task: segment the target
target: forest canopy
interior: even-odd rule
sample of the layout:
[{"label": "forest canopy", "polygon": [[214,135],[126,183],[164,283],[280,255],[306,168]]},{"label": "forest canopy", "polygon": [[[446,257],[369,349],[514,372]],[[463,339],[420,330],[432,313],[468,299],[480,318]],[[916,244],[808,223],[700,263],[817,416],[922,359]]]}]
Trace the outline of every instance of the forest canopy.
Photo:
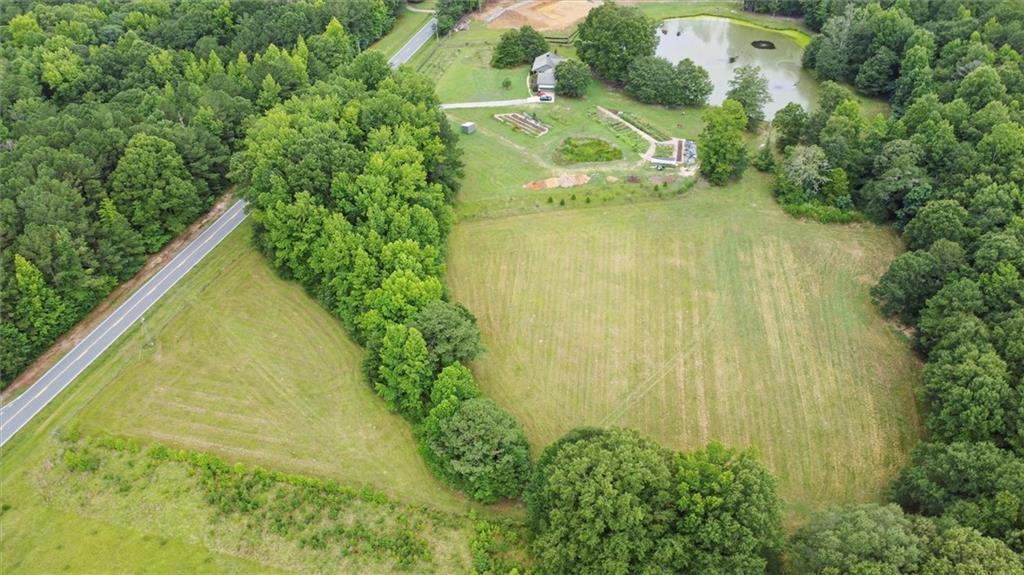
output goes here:
[{"label": "forest canopy", "polygon": [[311,83],[334,74],[360,51],[389,30],[402,3],[398,0],[254,1],[135,2],[131,1],[69,4],[13,0],[0,5],[3,40],[0,56],[3,72],[0,94],[0,255],[2,298],[0,302],[0,386],[6,386],[22,369],[102,300],[115,286],[137,273],[144,261],[208,209],[228,187],[229,156],[239,147],[247,118],[309,88]]}]

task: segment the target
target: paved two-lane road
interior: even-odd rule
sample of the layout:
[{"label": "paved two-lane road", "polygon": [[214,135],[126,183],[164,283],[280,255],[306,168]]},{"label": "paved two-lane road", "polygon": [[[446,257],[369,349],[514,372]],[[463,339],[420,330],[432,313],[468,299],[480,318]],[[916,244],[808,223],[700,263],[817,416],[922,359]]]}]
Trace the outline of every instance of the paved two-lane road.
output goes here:
[{"label": "paved two-lane road", "polygon": [[[245,200],[239,200],[232,206],[93,330],[55,365],[17,398],[0,409],[0,446],[2,446],[69,385],[83,371],[138,320],[164,295],[247,217]],[[395,67],[405,63],[433,36],[436,18],[432,19],[388,61]]]},{"label": "paved two-lane road", "polygon": [[401,49],[388,60],[391,67],[396,68],[405,63],[433,36],[437,21],[436,17],[432,17]]},{"label": "paved two-lane road", "polygon": [[64,389],[87,367],[138,320],[169,290],[246,218],[245,200],[238,200],[223,214],[180,252],[166,265],[30,387],[13,401],[0,409],[0,447],[4,444]]}]

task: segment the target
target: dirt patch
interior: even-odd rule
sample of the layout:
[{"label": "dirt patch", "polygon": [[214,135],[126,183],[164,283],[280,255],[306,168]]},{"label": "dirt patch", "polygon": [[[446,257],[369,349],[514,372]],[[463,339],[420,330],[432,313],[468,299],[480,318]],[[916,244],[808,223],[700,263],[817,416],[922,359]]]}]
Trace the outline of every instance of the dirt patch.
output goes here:
[{"label": "dirt patch", "polygon": [[657,185],[666,184],[671,184],[677,181],[679,177],[675,175],[669,175],[665,176],[650,176],[649,181],[653,184]]},{"label": "dirt patch", "polygon": [[685,166],[681,168],[679,172],[681,176],[686,177],[691,177],[696,175],[698,171],[699,166],[695,164],[693,165]]},{"label": "dirt patch", "polygon": [[202,216],[160,251],[149,257],[143,267],[136,275],[119,286],[104,299],[86,316],[57,340],[54,344],[23,371],[0,395],[0,404],[6,404],[53,366],[62,356],[76,345],[139,287],[153,276],[162,266],[179,252],[209,224],[225,212],[235,199],[230,191],[220,198],[208,212]]},{"label": "dirt patch", "polygon": [[590,176],[586,174],[562,174],[562,175],[541,180],[532,181],[527,183],[523,187],[528,189],[537,191],[546,189],[559,188],[569,188],[584,185],[590,181]]},{"label": "dirt patch", "polygon": [[515,1],[506,1],[500,2],[480,16],[483,20],[498,11],[505,9],[506,11],[489,23],[487,27],[500,29],[509,28],[517,28],[527,24],[540,31],[561,31],[571,27],[586,17],[590,10],[602,4],[595,0],[540,0],[524,6],[508,9]]}]

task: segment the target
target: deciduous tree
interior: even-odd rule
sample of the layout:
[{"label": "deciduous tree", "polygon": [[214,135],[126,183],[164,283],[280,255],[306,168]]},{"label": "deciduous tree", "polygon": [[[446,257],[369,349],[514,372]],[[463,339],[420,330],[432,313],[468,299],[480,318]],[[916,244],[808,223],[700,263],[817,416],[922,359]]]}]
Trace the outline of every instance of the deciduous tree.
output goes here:
[{"label": "deciduous tree", "polygon": [[730,81],[730,89],[727,93],[727,98],[737,101],[742,105],[747,119],[746,128],[754,132],[765,118],[764,106],[770,99],[767,79],[758,66],[742,66],[735,69],[734,76]]},{"label": "deciduous tree", "polygon": [[637,8],[620,6],[611,2],[607,2],[589,12],[583,23],[579,25],[576,45],[579,58],[601,77],[616,84],[623,84],[627,79],[629,67],[634,60],[640,57],[654,55],[657,40],[654,34],[654,23]]},{"label": "deciduous tree", "polygon": [[747,154],[743,139],[743,130],[748,122],[741,103],[727,99],[720,108],[711,108],[704,113],[705,125],[699,140],[700,171],[712,184],[723,185],[731,178],[737,176],[745,169],[747,162]]}]

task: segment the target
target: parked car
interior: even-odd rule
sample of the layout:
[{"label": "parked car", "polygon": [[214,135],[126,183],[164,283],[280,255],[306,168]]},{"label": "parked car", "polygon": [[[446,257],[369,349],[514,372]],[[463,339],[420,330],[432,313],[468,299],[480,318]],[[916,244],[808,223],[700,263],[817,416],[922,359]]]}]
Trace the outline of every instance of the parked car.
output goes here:
[{"label": "parked car", "polygon": [[551,94],[543,93],[543,92],[539,94],[539,100],[543,102],[548,102],[553,101],[553,97]]}]

